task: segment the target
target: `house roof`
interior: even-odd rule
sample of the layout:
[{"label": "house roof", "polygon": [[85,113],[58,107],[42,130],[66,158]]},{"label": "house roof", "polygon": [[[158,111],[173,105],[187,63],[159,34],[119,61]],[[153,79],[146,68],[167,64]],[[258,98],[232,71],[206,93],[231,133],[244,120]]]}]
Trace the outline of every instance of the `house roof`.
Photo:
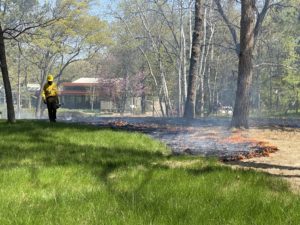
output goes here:
[{"label": "house roof", "polygon": [[90,84],[94,84],[99,83],[99,78],[90,78],[82,77],[84,78],[80,78],[72,82],[73,83],[79,83],[83,84],[81,83]]},{"label": "house roof", "polygon": [[85,87],[100,86],[98,87],[109,86],[107,87],[116,85],[120,86],[120,82],[124,81],[123,80],[123,78],[113,78],[109,79],[97,78],[86,78],[82,77],[84,78],[80,78],[72,82],[66,82],[62,83],[62,86],[65,87],[80,86]]},{"label": "house roof", "polygon": [[61,84],[63,85],[61,86],[66,87],[73,87],[71,86],[76,87],[80,87],[78,86],[86,87],[90,87],[95,86],[99,83],[77,83],[69,82],[65,82]]},{"label": "house roof", "polygon": [[34,83],[28,83],[27,85],[27,89],[30,91],[39,91],[40,89],[40,84]]},{"label": "house roof", "polygon": [[[122,83],[120,83],[124,80],[121,78],[104,79],[98,78],[81,78],[72,82],[65,82],[61,84],[63,88],[60,93],[62,95],[91,95],[92,93],[96,95],[96,96],[100,96],[107,99],[118,96],[122,93],[123,87]],[[89,89],[93,87],[96,89]]]}]

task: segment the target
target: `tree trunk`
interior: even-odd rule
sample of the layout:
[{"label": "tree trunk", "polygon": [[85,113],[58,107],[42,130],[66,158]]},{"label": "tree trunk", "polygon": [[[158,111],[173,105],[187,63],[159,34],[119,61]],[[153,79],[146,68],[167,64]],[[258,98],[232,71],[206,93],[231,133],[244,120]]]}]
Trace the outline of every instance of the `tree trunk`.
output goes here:
[{"label": "tree trunk", "polygon": [[205,92],[205,96],[204,96],[206,104],[207,111],[207,115],[209,115],[212,111],[212,105],[213,105],[211,89],[211,80],[213,68],[212,66],[214,58],[214,49],[212,45],[211,48],[211,52],[210,59],[208,67],[207,76],[205,80],[205,89],[204,87]]},{"label": "tree trunk", "polygon": [[17,74],[18,78],[17,81],[18,85],[17,98],[17,119],[20,119],[21,115],[21,85],[20,81],[21,69],[21,61],[20,56],[21,58],[21,53],[19,49],[18,56],[18,65]]},{"label": "tree trunk", "polygon": [[273,100],[273,93],[272,95],[273,91],[272,78],[272,71],[270,68],[269,75],[269,111],[271,114],[273,107],[273,103],[272,98]]},{"label": "tree trunk", "polygon": [[182,12],[183,8],[183,4],[182,0],[180,2],[180,32],[179,51],[178,72],[178,96],[177,115],[178,117],[182,116],[182,100],[186,98],[184,97],[186,96],[182,95],[182,91],[183,85],[185,85],[183,74],[184,60],[185,55],[184,54],[185,49],[184,48],[184,44],[185,40],[183,28],[183,14]]},{"label": "tree trunk", "polygon": [[189,5],[189,60],[191,59],[192,53],[192,40],[193,36],[192,31],[192,5],[191,7],[192,3],[193,0],[190,0]]},{"label": "tree trunk", "polygon": [[178,94],[177,111],[177,116],[180,117],[182,112],[181,107],[182,93],[181,88],[182,90],[182,82],[181,84],[182,78],[182,68],[181,49],[180,51],[180,59],[178,61],[178,88],[177,86],[178,90]]},{"label": "tree trunk", "polygon": [[[180,34],[179,51],[179,59],[177,60],[178,70],[178,83],[177,81],[178,87],[178,93],[177,112],[177,116],[179,117],[181,116],[181,112],[182,90],[182,37],[181,33]],[[183,25],[182,16],[182,2],[181,0],[180,17],[180,31],[181,32]]]},{"label": "tree trunk", "polygon": [[124,91],[121,97],[119,111],[121,115],[123,115],[125,111],[127,99],[128,99],[129,91],[129,72],[128,65],[126,65],[125,68],[126,71],[124,75],[125,86],[124,87]]},{"label": "tree trunk", "polygon": [[3,84],[4,84],[6,98],[7,110],[7,121],[10,123],[16,123],[15,114],[13,103],[13,99],[11,87],[7,65],[5,48],[4,37],[2,27],[0,23],[0,63],[3,80]]},{"label": "tree trunk", "polygon": [[172,112],[171,102],[169,97],[169,93],[166,81],[164,69],[161,56],[159,52],[158,54],[159,66],[159,70],[161,77],[161,83],[163,94],[163,96],[165,104],[165,114],[168,118],[169,117],[171,112]]},{"label": "tree trunk", "polygon": [[[206,111],[206,115],[210,114],[209,113],[210,107],[210,64],[212,63],[213,57],[213,49],[212,45],[211,45],[214,33],[214,27],[211,27],[211,32],[210,37],[207,44],[206,50],[206,54],[203,67],[203,75],[202,73],[203,81],[203,104],[204,111]],[[208,56],[210,52],[211,54],[210,62],[208,64]]]},{"label": "tree trunk", "polygon": [[183,39],[182,42],[183,48],[182,55],[183,53],[183,58],[182,65],[183,63],[182,70],[182,75],[183,83],[182,81],[183,89],[183,102],[187,101],[186,100],[187,94],[187,77],[186,60],[186,40],[183,28],[182,30],[182,35]]},{"label": "tree trunk", "polygon": [[202,23],[201,6],[201,0],[196,0],[195,3],[195,25],[193,34],[192,49],[192,53],[190,61],[189,79],[188,84],[188,91],[187,98],[185,106],[184,117],[187,118],[194,118],[195,116],[195,110],[196,88],[196,84],[198,68],[199,61],[201,48],[200,42],[201,40],[201,27]]},{"label": "tree trunk", "polygon": [[299,106],[299,93],[297,90],[296,95],[296,114],[298,114]]},{"label": "tree trunk", "polygon": [[161,93],[162,91],[162,86],[159,92],[159,102],[160,108],[162,115],[162,117],[165,117],[165,112],[163,104],[163,97]]},{"label": "tree trunk", "polygon": [[[40,119],[42,115],[42,96],[43,86],[45,82],[46,78],[45,80],[45,75],[41,76],[43,77],[40,83],[40,89],[38,93],[36,107],[35,114],[35,118],[36,118]],[[43,72],[42,72],[43,74],[45,73]]]},{"label": "tree trunk", "polygon": [[203,25],[203,42],[201,46],[201,55],[200,59],[198,72],[199,80],[198,94],[196,97],[196,114],[200,115],[201,117],[203,116],[204,108],[204,75],[203,68],[205,68],[205,53],[207,49],[206,45],[207,27],[207,19],[206,21],[207,15],[207,8],[206,6],[204,10]]},{"label": "tree trunk", "polygon": [[255,11],[255,0],[245,0],[241,2],[241,19],[240,26],[241,24],[240,41],[239,63],[238,72],[238,76],[236,96],[233,115],[231,125],[233,127],[241,128],[239,127],[249,128],[248,119],[249,119],[250,97],[250,90],[252,79],[252,73],[253,69],[252,60],[252,54],[254,46],[254,33]]},{"label": "tree trunk", "polygon": [[[181,23],[182,24],[181,29],[181,33],[182,41],[181,39],[182,53],[182,85],[183,89],[182,100],[183,104],[186,100],[187,92],[187,78],[186,61],[186,38],[184,30],[183,21],[183,17]],[[183,111],[183,105],[181,105],[181,111]],[[181,1],[182,3],[182,8],[183,6],[183,1]],[[180,116],[182,116],[181,114]]]},{"label": "tree trunk", "polygon": [[214,70],[214,79],[212,89],[212,108],[214,109],[212,109],[214,113],[217,113],[218,107],[218,93],[217,89],[218,89],[217,85],[218,75],[219,75],[216,68]]},{"label": "tree trunk", "polygon": [[[214,50],[212,42],[214,35],[215,30],[215,26],[213,22],[213,0],[210,0],[210,3],[208,17],[209,22],[207,24],[210,28],[210,36],[207,45],[206,56],[206,60],[205,60],[207,65],[204,68],[206,67],[203,72],[204,72],[203,76],[204,80],[204,107],[206,110],[206,116],[207,116],[211,113],[212,109],[212,101],[211,96],[212,98],[211,89],[211,81],[210,83],[211,77],[212,67],[214,56]],[[209,52],[210,53],[210,57],[208,60]]]},{"label": "tree trunk", "polygon": [[[149,28],[147,25],[148,23],[144,14],[142,10],[138,7],[141,13],[140,17],[142,21],[143,26],[148,35],[148,36],[151,41],[152,46],[155,51],[158,61],[160,74],[161,79],[161,83],[165,105],[165,112],[166,116],[169,116],[169,113],[172,112],[172,105],[169,96],[168,89],[165,77],[165,71],[162,60],[160,51],[161,47],[162,46],[160,46],[162,42],[160,36],[158,36],[158,43],[155,41],[150,29]],[[175,40],[177,43],[177,40],[175,35],[173,32]]]},{"label": "tree trunk", "polygon": [[202,117],[203,116],[204,108],[204,82],[203,82],[204,80],[202,75],[201,74],[198,80],[198,89],[197,87],[198,92],[196,96],[196,114]]},{"label": "tree trunk", "polygon": [[143,91],[141,97],[141,114],[144,114],[142,115],[146,114],[146,99],[147,101],[145,91]]}]

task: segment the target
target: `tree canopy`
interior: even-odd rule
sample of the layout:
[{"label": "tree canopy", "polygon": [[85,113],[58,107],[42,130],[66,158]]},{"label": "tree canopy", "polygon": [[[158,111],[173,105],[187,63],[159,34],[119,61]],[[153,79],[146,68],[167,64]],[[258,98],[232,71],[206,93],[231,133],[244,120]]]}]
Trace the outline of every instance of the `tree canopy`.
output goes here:
[{"label": "tree canopy", "polygon": [[[188,75],[190,71],[190,61],[192,50],[192,37],[194,26],[195,0],[185,1],[181,0],[161,1],[120,0],[111,2],[109,7],[105,8],[105,4],[90,0],[77,0],[35,1],[11,0],[9,1],[0,1],[0,18],[3,36],[5,40],[9,75],[13,102],[21,102],[20,96],[30,96],[26,87],[28,83],[38,83],[42,85],[48,72],[54,74],[59,83],[81,77],[119,78],[126,79],[124,97],[133,95],[134,86],[138,87],[142,86],[144,91],[138,90],[146,98],[159,101],[159,110],[161,116],[182,116],[188,92]],[[288,113],[299,109],[300,69],[299,3],[295,0],[261,0],[256,2],[254,10],[255,18],[253,31],[255,40],[253,52],[253,79],[250,86],[249,115],[271,113]],[[197,68],[195,91],[195,116],[207,116],[215,113],[220,105],[234,107],[238,77],[238,66],[240,50],[240,35],[241,5],[240,1],[222,0],[206,0],[201,2],[201,12],[202,19],[199,64]],[[36,100],[36,116],[40,114],[40,99]],[[4,83],[0,82],[0,89],[4,89]],[[1,99],[5,96],[1,90]]]}]

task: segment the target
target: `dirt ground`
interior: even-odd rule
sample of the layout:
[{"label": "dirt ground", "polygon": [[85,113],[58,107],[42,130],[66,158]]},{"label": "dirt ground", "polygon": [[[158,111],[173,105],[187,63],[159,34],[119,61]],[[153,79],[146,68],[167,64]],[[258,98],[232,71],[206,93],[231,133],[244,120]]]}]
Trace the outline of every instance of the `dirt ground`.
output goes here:
[{"label": "dirt ground", "polygon": [[[234,161],[226,162],[234,166],[241,166],[245,168],[257,169],[288,180],[291,184],[293,189],[300,192],[300,119],[251,119],[251,129],[247,130],[229,130],[230,119],[211,118],[205,119],[186,120],[181,118],[162,118],[146,117],[142,118],[134,117],[92,117],[84,118],[80,117],[76,118],[73,114],[70,119],[62,118],[65,121],[80,123],[87,123],[99,126],[132,131],[137,131],[149,134],[151,136],[164,142],[172,148],[173,153],[179,154],[186,153],[195,155],[214,156],[220,157],[240,154],[246,156],[247,159],[243,159],[239,161]],[[258,142],[266,142],[279,148],[275,153],[270,153],[268,157],[247,157],[247,153],[252,149],[248,142]]]},{"label": "dirt ground", "polygon": [[281,177],[289,181],[294,191],[300,192],[300,128],[263,128],[261,129],[257,128],[253,128],[243,132],[247,137],[268,142],[278,147],[279,150],[268,157],[263,157],[247,159],[237,162],[232,162],[233,165],[241,166],[243,167],[252,168],[269,173],[273,175]]}]

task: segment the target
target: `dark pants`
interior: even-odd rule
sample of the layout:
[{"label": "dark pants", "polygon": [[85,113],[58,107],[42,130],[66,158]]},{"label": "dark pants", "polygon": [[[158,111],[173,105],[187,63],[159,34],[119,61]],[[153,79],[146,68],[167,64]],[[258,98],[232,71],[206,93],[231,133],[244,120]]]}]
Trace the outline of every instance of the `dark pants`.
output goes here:
[{"label": "dark pants", "polygon": [[56,122],[56,114],[58,101],[58,97],[49,97],[48,96],[47,101],[48,114],[50,122]]}]

